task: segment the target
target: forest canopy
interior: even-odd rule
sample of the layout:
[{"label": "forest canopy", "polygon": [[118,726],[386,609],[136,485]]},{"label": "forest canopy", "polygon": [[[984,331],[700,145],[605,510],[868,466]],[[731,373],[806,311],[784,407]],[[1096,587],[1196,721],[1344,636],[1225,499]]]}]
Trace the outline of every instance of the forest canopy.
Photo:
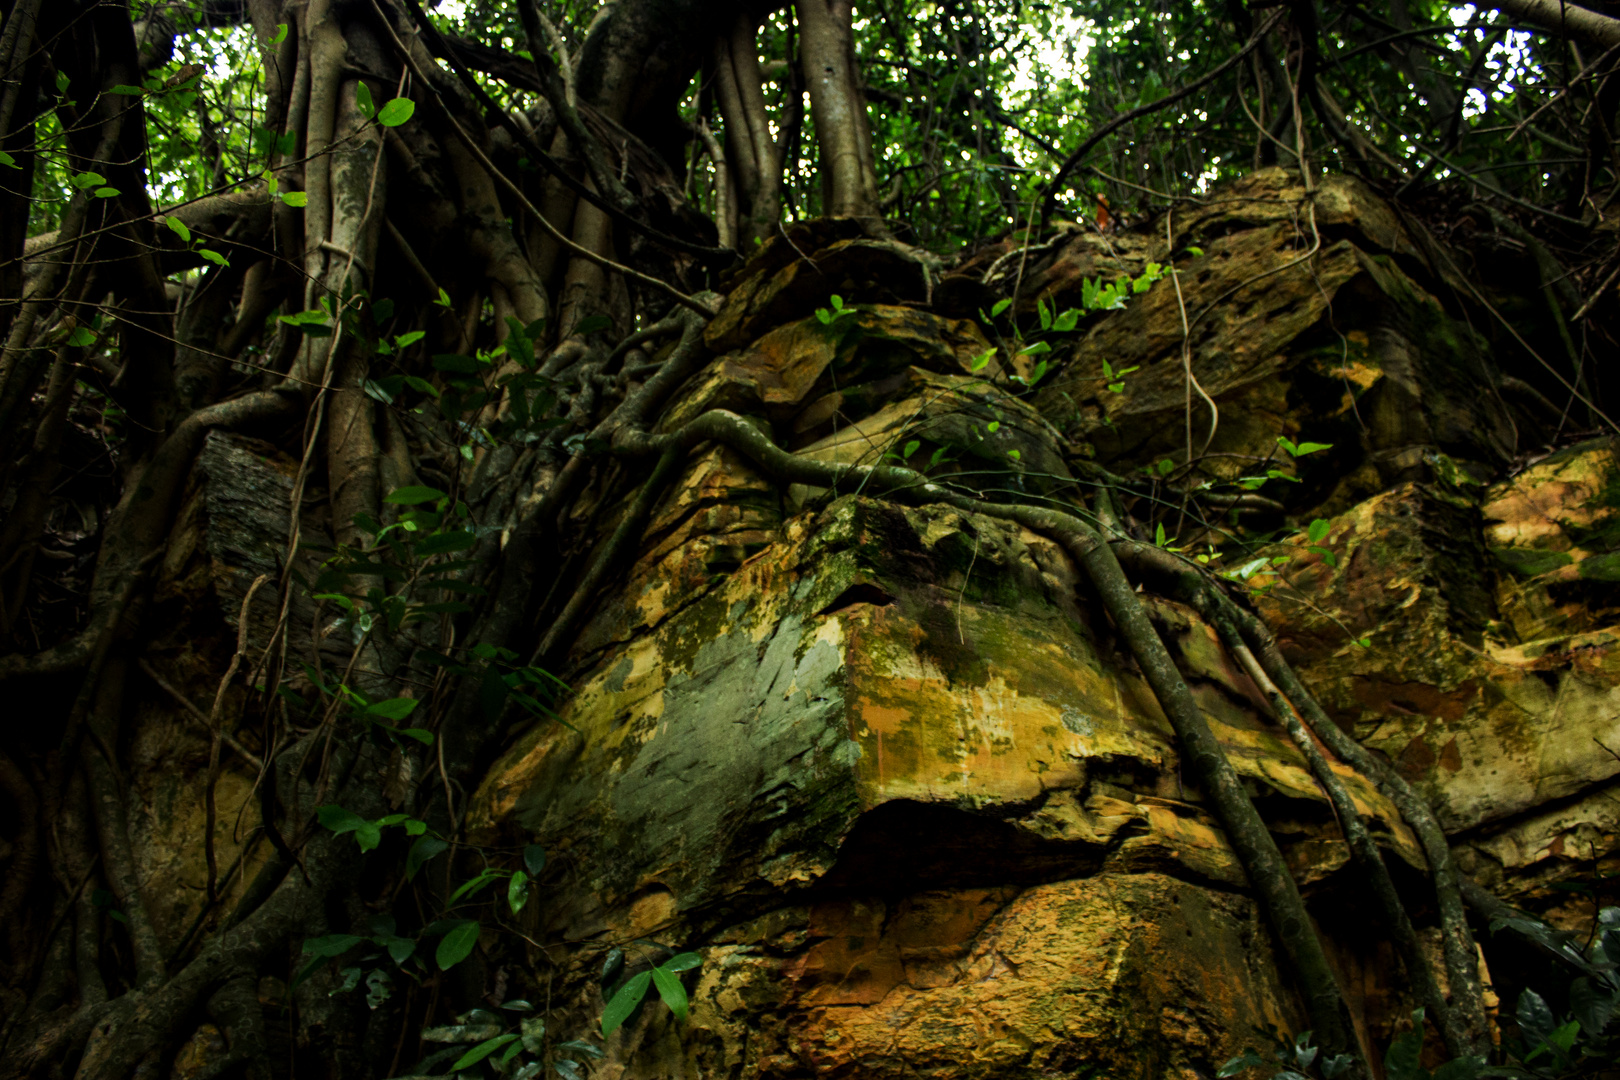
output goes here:
[{"label": "forest canopy", "polygon": [[[1156,696],[1237,850],[1337,1075],[1372,1075],[1292,876],[1139,602],[1143,581],[1206,615],[1314,763],[1318,742],[1381,785],[1425,845],[1442,943],[1424,954],[1352,799],[1330,792],[1449,1059],[1493,1054],[1461,884],[1431,810],[1318,708],[1245,600],[1257,553],[1305,503],[1295,460],[1333,449],[1326,436],[1296,433],[1240,467],[1210,451],[1221,415],[1195,377],[1182,282],[1204,250],[1180,231],[1246,177],[1302,194],[1286,213],[1290,270],[1344,240],[1312,202],[1327,183],[1371,194],[1415,241],[1402,266],[1472,254],[1444,271],[1447,311],[1493,349],[1518,409],[1514,453],[1618,429],[1612,363],[1620,330],[1620,6],[1543,0],[1443,3],[934,0],[510,0],[3,0],[0,58],[0,678],[31,713],[0,728],[0,935],[4,940],[0,1077],[125,1078],[167,1069],[204,1012],[229,1035],[213,1076],[285,1077],[265,1016],[297,1029],[299,1075],[405,1076],[416,1034],[487,1001],[479,950],[523,949],[546,855],[529,845],[478,846],[464,832],[470,790],[520,726],[555,722],[576,637],[695,448],[725,446],[780,488],[834,489],[985,514],[1051,538],[1074,561]],[[879,463],[813,461],[731,396],[722,362],[794,314],[828,333],[959,340],[969,377],[1078,443],[1088,419],[1062,397],[1074,339],[1155,288],[1168,295],[1185,404],[1164,452],[1112,472],[1088,453],[1050,469],[1011,450],[989,465],[907,436]],[[130,792],[136,714],[156,700],[203,733],[202,897],[181,924],[144,902]],[[473,1019],[433,1072],[534,1066],[545,1029]],[[185,598],[230,559],[195,538],[202,478],[238,501],[226,616]],[[683,1017],[694,953],[667,950],[638,969],[619,952],[598,965],[603,989],[638,987]],[[1120,273],[1086,280],[1072,307],[1025,283],[1072,236],[1094,237]],[[391,958],[399,977],[369,975],[330,963],[354,950]],[[831,286],[794,284],[795,266],[823,258]],[[230,768],[250,778],[226,812],[215,793]],[[605,992],[607,1034],[640,1004]],[[1131,372],[1103,364],[1099,383],[1121,394]]]}]

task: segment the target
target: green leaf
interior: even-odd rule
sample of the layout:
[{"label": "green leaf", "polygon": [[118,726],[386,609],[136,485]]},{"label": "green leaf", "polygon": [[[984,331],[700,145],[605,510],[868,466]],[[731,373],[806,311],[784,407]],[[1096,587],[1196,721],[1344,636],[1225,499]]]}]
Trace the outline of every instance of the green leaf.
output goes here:
[{"label": "green leaf", "polygon": [[836,311],[842,311],[844,304],[843,298],[839,294],[834,294],[830,296],[831,307]]},{"label": "green leaf", "polygon": [[414,954],[417,942],[413,939],[394,935],[374,937],[373,942],[382,945],[396,965],[401,965]]},{"label": "green leaf", "polygon": [[1218,1080],[1225,1080],[1249,1068],[1263,1065],[1263,1059],[1250,1048],[1241,1055],[1233,1058],[1220,1067],[1216,1074]]},{"label": "green leaf", "polygon": [[447,907],[454,906],[458,900],[475,894],[494,881],[503,876],[503,872],[486,870],[465,883],[452,893],[447,902]]},{"label": "green leaf", "polygon": [[996,302],[991,308],[990,313],[992,318],[998,317],[1010,307],[1012,302],[1010,298],[1005,298]]},{"label": "green leaf", "polygon": [[408,880],[413,880],[416,874],[426,862],[449,848],[449,842],[432,835],[421,835],[410,848],[406,861],[406,875]]},{"label": "green leaf", "polygon": [[407,122],[414,115],[415,102],[407,98],[394,98],[385,104],[377,113],[377,120],[383,127],[397,127]]},{"label": "green leaf", "polygon": [[375,114],[375,108],[372,96],[368,86],[364,81],[360,81],[356,88],[356,105],[361,114],[369,119]]},{"label": "green leaf", "polygon": [[1423,1024],[1423,1010],[1419,1009],[1413,1013],[1414,1028],[1396,1036],[1385,1055],[1385,1072],[1388,1080],[1428,1080],[1428,1074],[1420,1062],[1424,1039]]},{"label": "green leaf", "polygon": [[450,1072],[458,1072],[471,1066],[483,1060],[502,1047],[517,1040],[519,1036],[514,1032],[497,1036],[482,1043],[462,1055],[451,1068]]},{"label": "green leaf", "polygon": [[1157,464],[1157,471],[1160,476],[1168,476],[1175,468],[1174,462],[1170,459],[1166,458],[1161,460]]},{"label": "green leaf", "polygon": [[80,326],[74,329],[67,339],[68,346],[78,348],[86,347],[94,343],[97,339],[97,334],[88,327]]},{"label": "green leaf", "polygon": [[442,287],[438,289],[438,296],[434,303],[440,306],[448,308],[452,307],[452,302],[450,296]]},{"label": "green leaf", "polygon": [[199,249],[198,253],[203,259],[220,266],[229,266],[229,262],[227,258],[220,253],[207,249]]},{"label": "green leaf", "polygon": [[1328,1080],[1334,1080],[1348,1072],[1355,1063],[1355,1058],[1348,1053],[1329,1056],[1323,1059],[1320,1067],[1323,1075]]},{"label": "green leaf", "polygon": [[1546,1040],[1549,1045],[1566,1054],[1573,1048],[1580,1031],[1579,1021],[1571,1020],[1557,1028]]},{"label": "green leaf", "polygon": [[693,952],[685,952],[677,955],[666,961],[663,967],[667,970],[675,972],[690,970],[701,966],[703,959],[700,954]]},{"label": "green leaf", "polygon": [[366,707],[365,714],[373,716],[379,716],[389,720],[398,721],[403,720],[412,713],[419,704],[419,700],[406,697],[399,697],[373,703]]},{"label": "green leaf", "polygon": [[399,335],[395,338],[395,347],[401,351],[425,337],[425,331],[413,331],[405,334]]},{"label": "green leaf", "polygon": [[285,40],[288,32],[288,24],[282,23],[278,25],[276,32],[269,42],[270,45],[278,45]]},{"label": "green leaf", "polygon": [[908,460],[918,450],[921,444],[919,440],[910,440],[902,447],[902,460]]},{"label": "green leaf", "polygon": [[111,95],[132,96],[143,96],[145,92],[144,88],[123,84],[112,86],[106,93]]},{"label": "green leaf", "polygon": [[1155,538],[1155,546],[1161,548],[1165,547],[1168,542],[1162,522],[1156,525]]},{"label": "green leaf", "polygon": [[557,1048],[558,1052],[577,1053],[593,1059],[602,1059],[605,1055],[604,1051],[582,1040],[571,1040],[560,1044]]},{"label": "green leaf", "polygon": [[477,944],[480,928],[479,922],[472,920],[465,920],[457,923],[441,940],[436,950],[435,959],[440,971],[446,971],[467,958]]},{"label": "green leaf", "polygon": [[289,207],[302,208],[307,205],[307,193],[300,191],[291,191],[281,194],[282,201]]},{"label": "green leaf", "polygon": [[1297,445],[1297,447],[1293,450],[1294,456],[1303,456],[1332,448],[1333,444],[1329,444],[1309,442],[1304,442]]},{"label": "green leaf", "polygon": [[647,992],[652,980],[652,972],[643,972],[629,979],[619,990],[605,1008],[600,1021],[603,1037],[609,1036],[625,1022],[640,1004]]},{"label": "green leaf", "polygon": [[475,534],[467,530],[455,530],[429,536],[415,544],[414,549],[419,558],[456,551],[464,550],[473,546],[476,542]]},{"label": "green leaf", "polygon": [[98,187],[93,193],[94,197],[101,198],[111,198],[119,196],[121,194],[120,190],[112,187]]},{"label": "green leaf", "polygon": [[[398,735],[411,738],[425,745],[432,745],[435,737],[430,731],[420,728],[406,728],[397,730]],[[408,834],[411,829],[407,828]]]},{"label": "green leaf", "polygon": [[679,1020],[685,1021],[688,1013],[688,996],[677,974],[661,966],[653,969],[652,977],[661,998]]},{"label": "green leaf", "polygon": [[543,847],[534,843],[525,847],[523,851],[523,861],[529,875],[537,878],[546,865],[546,853]]},{"label": "green leaf", "polygon": [[71,180],[72,185],[82,190],[107,184],[106,178],[98,173],[90,172],[85,172],[74,176]]},{"label": "green leaf", "polygon": [[508,903],[513,914],[519,913],[525,905],[528,897],[530,880],[527,874],[521,871],[513,872],[509,882],[507,897]]},{"label": "green leaf", "polygon": [[991,358],[995,357],[996,349],[992,348],[987,350],[974,359],[970,365],[970,370],[975,371],[983,370],[988,364]]},{"label": "green leaf", "polygon": [[0,165],[20,170],[21,166],[17,165],[12,155],[0,150]]},{"label": "green leaf", "polygon": [[1315,519],[1309,525],[1307,534],[1311,542],[1320,544],[1328,535],[1332,525],[1327,519]]},{"label": "green leaf", "polygon": [[356,935],[339,934],[305,940],[301,950],[305,954],[325,958],[337,957],[347,952],[365,939]]},{"label": "green leaf", "polygon": [[1052,325],[1055,332],[1069,332],[1075,330],[1082,313],[1076,309],[1070,309],[1059,315]]},{"label": "green leaf", "polygon": [[412,506],[447,498],[446,493],[438,489],[425,486],[413,485],[396,489],[384,498],[383,502],[398,505]]},{"label": "green leaf", "polygon": [[1486,1058],[1478,1056],[1469,1056],[1452,1060],[1441,1065],[1433,1071],[1432,1080],[1474,1080],[1486,1066]]},{"label": "green leaf", "polygon": [[337,805],[328,805],[318,808],[317,817],[321,825],[338,835],[354,831],[369,823],[363,817],[347,809]]}]

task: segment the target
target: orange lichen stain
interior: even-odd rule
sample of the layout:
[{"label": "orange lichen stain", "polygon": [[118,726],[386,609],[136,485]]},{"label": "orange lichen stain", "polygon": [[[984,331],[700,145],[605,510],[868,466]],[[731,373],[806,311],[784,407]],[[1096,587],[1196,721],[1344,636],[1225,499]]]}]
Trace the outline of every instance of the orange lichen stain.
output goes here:
[{"label": "orange lichen stain", "polygon": [[1252,966],[1255,920],[1211,899],[1210,893],[1157,873],[1108,875],[1027,888],[941,890],[888,902],[849,900],[820,905],[812,912],[812,946],[792,969],[785,1009],[791,1050],[760,1064],[759,1076],[848,1075],[878,1078],[932,1076],[964,1079],[1055,1073],[1079,1057],[1126,1076],[1145,1036],[1168,1051],[1219,1061],[1234,1054],[1247,1031],[1267,1023],[1293,1026],[1277,987]]},{"label": "orange lichen stain", "polygon": [[881,705],[862,696],[858,703],[856,713],[863,726],[873,732],[892,735],[899,734],[906,723],[911,717],[910,711],[897,707]]},{"label": "orange lichen stain", "polygon": [[1468,679],[1452,691],[1447,692],[1431,685],[1415,682],[1392,683],[1368,679],[1358,681],[1353,689],[1356,699],[1373,714],[1399,713],[1428,716],[1454,722],[1462,719],[1470,706],[1480,698],[1480,682]]}]

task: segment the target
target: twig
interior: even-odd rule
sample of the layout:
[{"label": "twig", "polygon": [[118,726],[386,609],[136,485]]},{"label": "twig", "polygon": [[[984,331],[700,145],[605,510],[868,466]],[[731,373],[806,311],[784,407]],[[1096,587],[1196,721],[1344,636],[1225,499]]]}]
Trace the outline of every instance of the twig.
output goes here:
[{"label": "twig", "polygon": [[217,865],[214,836],[217,815],[215,793],[220,769],[219,750],[222,739],[222,727],[220,717],[228,687],[239,668],[247,649],[250,605],[257,591],[270,577],[266,574],[259,574],[247,590],[239,610],[237,645],[226,672],[220,680],[207,722],[211,733],[209,763],[205,791],[205,819],[204,848],[207,873],[207,896],[210,904],[218,899]]},{"label": "twig", "polygon": [[[165,679],[143,656],[137,660],[138,667],[161,689],[170,695],[175,701],[206,726],[210,717],[197,706],[176,687]],[[263,771],[262,759],[242,745],[230,732],[221,730],[221,735],[225,745],[229,747],[257,770]]]}]

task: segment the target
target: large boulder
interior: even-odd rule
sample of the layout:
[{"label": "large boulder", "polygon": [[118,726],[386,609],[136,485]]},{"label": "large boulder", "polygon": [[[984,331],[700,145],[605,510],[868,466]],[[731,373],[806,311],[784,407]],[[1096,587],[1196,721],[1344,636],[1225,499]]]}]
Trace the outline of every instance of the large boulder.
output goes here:
[{"label": "large boulder", "polygon": [[[1162,221],[1148,255],[1176,270],[1056,350],[1063,362],[1038,394],[1041,410],[1121,472],[1166,460],[1185,466],[1191,436],[1194,482],[1228,483],[1275,469],[1304,480],[1304,486],[1273,482],[1266,490],[1293,505],[1327,505],[1338,511],[1395,483],[1429,477],[1428,459],[1442,453],[1484,477],[1505,464],[1515,451],[1515,409],[1483,342],[1443,301],[1455,272],[1440,250],[1415,238],[1384,203],[1355,179],[1325,176],[1312,197],[1292,174],[1266,169],[1222,190],[1205,205],[1173,215],[1174,249],[1165,242]],[[1332,452],[1298,460],[1278,449],[1278,437],[1333,445]]]},{"label": "large boulder", "polygon": [[1605,439],[1559,452],[1486,489],[1470,484],[1401,485],[1335,517],[1326,545],[1333,562],[1307,550],[1302,536],[1271,550],[1290,557],[1275,576],[1258,575],[1259,606],[1289,654],[1339,723],[1388,757],[1430,797],[1448,831],[1458,835],[1462,865],[1491,888],[1573,924],[1591,915],[1588,904],[1567,905],[1556,887],[1576,882],[1613,859],[1620,846],[1620,802],[1615,799],[1620,750],[1620,577],[1609,568],[1620,548],[1620,476],[1611,442]]}]

